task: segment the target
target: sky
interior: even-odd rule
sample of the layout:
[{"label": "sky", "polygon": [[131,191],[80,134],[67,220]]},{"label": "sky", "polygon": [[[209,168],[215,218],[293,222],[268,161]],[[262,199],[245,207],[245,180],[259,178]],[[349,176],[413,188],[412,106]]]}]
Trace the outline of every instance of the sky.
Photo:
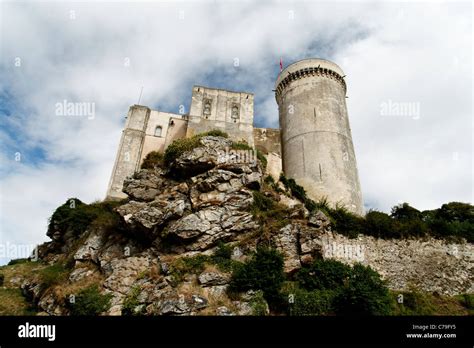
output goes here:
[{"label": "sky", "polygon": [[[387,212],[398,203],[407,202],[421,210],[437,208],[450,201],[473,202],[472,41],[472,5],[470,1],[453,2],[339,1],[222,1],[134,2],[0,1],[0,264],[16,256],[1,254],[8,246],[35,245],[48,239],[45,235],[49,216],[71,196],[87,202],[104,199],[128,107],[137,103],[143,86],[140,104],[163,111],[178,113],[181,107],[188,111],[193,84],[255,93],[255,124],[260,127],[278,127],[278,111],[273,91],[281,57],[284,67],[297,60],[314,57],[332,60],[345,71],[348,90],[347,104],[365,207]],[[72,116],[58,113],[57,106],[65,101],[93,105],[94,115]]]}]

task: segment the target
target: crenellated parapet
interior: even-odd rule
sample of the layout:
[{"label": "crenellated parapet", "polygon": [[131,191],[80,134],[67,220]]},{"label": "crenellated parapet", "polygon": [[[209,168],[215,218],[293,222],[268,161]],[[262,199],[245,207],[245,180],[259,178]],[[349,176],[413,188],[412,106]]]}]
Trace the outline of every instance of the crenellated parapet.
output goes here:
[{"label": "crenellated parapet", "polygon": [[287,72],[285,77],[280,80],[276,88],[276,96],[277,102],[282,92],[291,82],[305,78],[309,77],[318,76],[323,77],[334,80],[341,84],[345,93],[347,89],[345,81],[343,76],[333,70],[319,66],[315,67],[307,67],[297,70],[293,72]]}]

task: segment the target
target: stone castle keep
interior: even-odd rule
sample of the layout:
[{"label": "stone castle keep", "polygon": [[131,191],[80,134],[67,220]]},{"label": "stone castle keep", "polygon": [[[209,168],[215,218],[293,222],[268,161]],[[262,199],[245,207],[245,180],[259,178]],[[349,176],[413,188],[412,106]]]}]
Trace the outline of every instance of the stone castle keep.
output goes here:
[{"label": "stone castle keep", "polygon": [[246,92],[236,92],[199,86],[194,86],[189,114],[183,115],[153,110],[145,106],[135,105],[130,108],[122,135],[107,193],[108,198],[127,198],[126,194],[122,192],[122,186],[126,177],[134,174],[139,168],[146,155],[152,151],[164,152],[168,145],[175,140],[215,129],[225,131],[232,140],[245,142],[264,153],[268,160],[267,173],[277,178],[282,170],[286,176],[293,179],[305,188],[309,197],[317,201],[325,196],[332,205],[338,203],[355,213],[363,215],[363,204],[346,104],[346,85],[343,71],[334,63],[321,59],[306,59],[294,63],[285,68],[278,76],[275,86],[276,100],[278,104],[280,129],[258,128],[253,127],[254,109],[254,95]]}]

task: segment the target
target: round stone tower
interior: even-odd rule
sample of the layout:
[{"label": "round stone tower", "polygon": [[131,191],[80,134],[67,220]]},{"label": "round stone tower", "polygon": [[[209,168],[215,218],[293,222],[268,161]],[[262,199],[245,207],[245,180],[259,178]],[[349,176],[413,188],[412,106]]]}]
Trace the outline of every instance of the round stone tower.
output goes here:
[{"label": "round stone tower", "polygon": [[338,203],[344,206],[350,211],[360,215],[364,213],[363,204],[354,150],[346,105],[346,85],[342,69],[332,62],[321,59],[306,59],[294,63],[285,68],[278,77],[275,88],[277,101],[279,108],[283,165],[283,171],[287,177],[295,179],[297,183],[304,187],[309,197],[316,201],[325,197],[334,206]]}]

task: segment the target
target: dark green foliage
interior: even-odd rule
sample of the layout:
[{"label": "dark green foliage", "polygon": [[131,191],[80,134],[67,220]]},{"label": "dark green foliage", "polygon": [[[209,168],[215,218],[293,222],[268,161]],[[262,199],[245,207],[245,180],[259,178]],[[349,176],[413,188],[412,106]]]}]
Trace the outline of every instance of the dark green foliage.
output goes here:
[{"label": "dark green foliage", "polygon": [[396,227],[400,225],[392,218],[387,214],[382,212],[374,211],[369,211],[366,215],[366,234],[368,234],[378,238],[400,238],[400,229]]},{"label": "dark green foliage", "polygon": [[286,178],[282,172],[280,176],[280,181],[284,184],[285,188],[290,191],[293,196],[303,202],[305,206],[309,211],[313,211],[317,209],[318,207],[318,203],[314,202],[314,201],[307,197],[305,189],[301,186],[296,183],[294,179],[290,178],[290,179]]},{"label": "dark green foliage", "polygon": [[169,166],[173,161],[184,153],[193,149],[200,146],[200,139],[205,136],[219,136],[223,137],[228,138],[228,134],[219,130],[211,130],[211,131],[195,135],[195,136],[188,138],[177,139],[170,144],[165,151],[164,156],[164,162],[165,166]]},{"label": "dark green foliage", "polygon": [[119,225],[121,220],[119,214],[112,210],[122,203],[118,201],[106,201],[93,203],[88,205],[75,198],[70,198],[62,205],[55,210],[49,221],[47,236],[51,236],[55,231],[59,231],[64,234],[68,231],[73,232],[75,236],[81,235],[89,226],[93,222],[98,226],[108,229],[116,227]]},{"label": "dark green foliage", "polygon": [[420,211],[412,207],[407,203],[403,203],[392,208],[391,215],[394,219],[401,221],[416,220],[421,220],[422,215]]},{"label": "dark green foliage", "polygon": [[5,277],[3,273],[2,275],[0,272],[0,286],[3,286]]},{"label": "dark green foliage", "polygon": [[276,202],[272,199],[268,197],[267,197],[262,193],[258,191],[254,191],[253,194],[253,204],[252,208],[253,208],[259,211],[269,211],[273,209],[274,209]]},{"label": "dark green foliage", "polygon": [[388,315],[391,311],[391,298],[388,290],[377,272],[368,267],[356,263],[352,269],[351,274],[347,282],[335,299],[334,304],[337,313],[347,315]]},{"label": "dark green foliage", "polygon": [[325,315],[333,313],[363,315],[385,315],[390,313],[392,306],[392,298],[379,274],[371,269],[360,264],[356,264],[352,267],[335,260],[316,260],[311,266],[301,269],[295,276],[296,282],[288,289],[283,290],[288,299],[287,311],[292,315]]},{"label": "dark green foliage", "polygon": [[468,309],[473,310],[474,310],[474,294],[462,294],[464,295],[460,295],[461,299],[461,304]]},{"label": "dark green foliage", "polygon": [[69,303],[70,310],[72,315],[79,316],[89,316],[98,315],[103,312],[110,308],[110,301],[113,295],[109,294],[101,294],[98,285],[93,285],[80,291],[75,297],[74,303]]},{"label": "dark green foliage", "polygon": [[235,269],[232,276],[229,288],[230,292],[237,292],[246,291],[251,289],[256,290],[262,290],[265,298],[270,304],[274,301],[279,299],[281,286],[284,280],[283,265],[283,257],[280,253],[273,249],[263,247],[259,247],[250,260],[246,263]]},{"label": "dark green foliage", "polygon": [[164,164],[164,155],[161,153],[157,151],[153,151],[149,153],[148,153],[146,157],[145,157],[141,166],[141,169],[153,169],[156,167],[162,167]]},{"label": "dark green foliage", "polygon": [[200,273],[204,270],[205,264],[211,261],[210,257],[206,255],[201,254],[191,257],[184,257],[177,260],[173,265],[172,273],[179,275],[184,275],[188,273],[196,273],[194,274]]},{"label": "dark green foliage", "polygon": [[266,184],[271,185],[275,184],[274,178],[270,175],[269,175],[265,177],[264,181]]},{"label": "dark green foliage", "polygon": [[356,238],[359,233],[364,233],[366,230],[365,219],[348,211],[342,207],[336,207],[335,209],[331,209],[329,213],[336,231],[349,237],[350,238]]},{"label": "dark green foliage", "polygon": [[295,289],[292,293],[292,303],[288,303],[288,314],[294,316],[316,316],[333,314],[334,310],[333,305],[334,299],[337,293],[333,290],[319,290],[309,291],[302,289]]},{"label": "dark green foliage", "polygon": [[252,309],[252,314],[256,316],[262,316],[267,315],[267,309],[268,309],[266,300],[265,299],[263,293],[263,291],[259,290],[254,295],[251,299],[249,304]]},{"label": "dark green foliage", "polygon": [[334,289],[343,286],[350,276],[352,268],[340,262],[333,260],[317,260],[309,267],[303,268],[297,273],[295,278],[299,283],[301,287],[307,290],[313,290]]},{"label": "dark green foliage", "polygon": [[442,205],[439,209],[423,212],[423,220],[426,224],[433,235],[442,238],[452,237],[453,238],[464,238],[469,242],[474,242],[474,206],[467,203],[453,202]]},{"label": "dark green foliage", "polygon": [[122,315],[135,315],[144,314],[140,312],[135,311],[140,304],[138,300],[138,296],[139,296],[141,290],[139,286],[134,286],[130,291],[125,298],[123,302],[122,309]]},{"label": "dark green foliage", "polygon": [[239,263],[231,259],[233,247],[229,245],[222,243],[219,243],[217,248],[211,257],[210,263],[211,262],[216,265],[221,270],[225,272],[229,272],[233,270],[233,268]]}]

